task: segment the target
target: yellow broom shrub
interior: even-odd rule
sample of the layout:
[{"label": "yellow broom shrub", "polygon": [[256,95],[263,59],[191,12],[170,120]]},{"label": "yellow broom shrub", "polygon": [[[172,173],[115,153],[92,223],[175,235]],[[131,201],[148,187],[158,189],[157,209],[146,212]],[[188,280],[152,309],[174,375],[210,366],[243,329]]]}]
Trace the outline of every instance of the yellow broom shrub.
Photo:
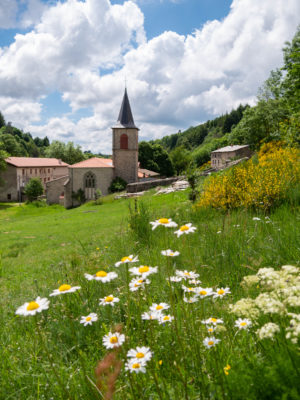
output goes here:
[{"label": "yellow broom shrub", "polygon": [[199,202],[197,203],[197,207],[210,207],[226,209],[241,207],[257,207],[265,209],[269,208],[277,202],[283,200],[286,196],[289,189],[295,184],[300,182],[300,150],[296,148],[286,147],[280,142],[271,142],[263,145],[259,151],[257,159],[254,158],[211,177],[206,180]]}]

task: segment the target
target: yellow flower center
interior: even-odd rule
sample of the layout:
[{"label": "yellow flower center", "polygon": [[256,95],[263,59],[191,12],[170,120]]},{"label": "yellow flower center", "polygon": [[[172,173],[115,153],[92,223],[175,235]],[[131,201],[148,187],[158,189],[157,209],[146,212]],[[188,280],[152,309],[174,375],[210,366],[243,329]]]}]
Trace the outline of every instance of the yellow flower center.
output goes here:
[{"label": "yellow flower center", "polygon": [[39,308],[39,304],[34,301],[31,302],[30,301],[27,307],[27,311],[30,311],[35,310]]},{"label": "yellow flower center", "polygon": [[194,291],[194,288],[188,288],[189,291]]},{"label": "yellow flower center", "polygon": [[209,342],[208,340],[208,345],[212,346],[214,343],[214,341],[210,340]]},{"label": "yellow flower center", "polygon": [[136,354],[136,358],[144,358],[145,356],[145,354],[141,352],[139,352]]},{"label": "yellow flower center", "polygon": [[[207,291],[203,290],[201,290],[200,293],[200,295],[206,295],[207,293]],[[215,322],[215,321],[214,320],[214,322]]]},{"label": "yellow flower center", "polygon": [[143,279],[139,279],[141,280],[136,281],[141,284],[142,282],[143,284]]},{"label": "yellow flower center", "polygon": [[161,224],[168,224],[169,223],[169,219],[165,218],[161,218],[157,221]]},{"label": "yellow flower center", "polygon": [[220,291],[219,289],[217,293],[220,295],[224,294],[226,292],[222,289],[220,289]]},{"label": "yellow flower center", "polygon": [[163,320],[166,321],[170,319],[170,317],[168,316],[164,316]]},{"label": "yellow flower center", "polygon": [[180,231],[185,231],[189,230],[189,227],[185,225],[180,227]]},{"label": "yellow flower center", "polygon": [[140,272],[138,273],[144,273],[149,271],[149,267],[147,266],[141,266],[138,271]]},{"label": "yellow flower center", "polygon": [[174,253],[172,252],[169,253],[170,256],[174,256]]},{"label": "yellow flower center", "polygon": [[110,343],[114,344],[118,343],[118,338],[116,336],[112,336],[110,339]]},{"label": "yellow flower center", "polygon": [[156,306],[156,310],[160,310],[164,308],[162,307],[164,306],[158,305]]},{"label": "yellow flower center", "polygon": [[60,286],[58,290],[61,292],[67,291],[67,290],[71,289],[71,286],[67,284],[64,284]]},{"label": "yellow flower center", "polygon": [[121,260],[121,262],[130,261],[132,261],[132,258],[127,256],[128,257],[123,257]]},{"label": "yellow flower center", "polygon": [[248,324],[245,322],[241,322],[240,325],[242,326],[246,326]]},{"label": "yellow flower center", "polygon": [[92,318],[89,316],[87,318],[86,316],[86,321],[91,321]]},{"label": "yellow flower center", "polygon": [[217,319],[216,318],[210,318],[211,322],[215,322],[213,323],[217,322]]},{"label": "yellow flower center", "polygon": [[135,282],[134,287],[139,287],[140,286],[137,282],[136,284]]},{"label": "yellow flower center", "polygon": [[96,274],[96,277],[106,277],[107,275],[107,273],[106,272],[101,270],[102,271],[98,271]]},{"label": "yellow flower center", "polygon": [[105,298],[105,302],[112,302],[114,298],[112,297],[114,296],[108,296],[106,297]]},{"label": "yellow flower center", "polygon": [[208,328],[208,332],[213,332],[214,331],[213,328]]},{"label": "yellow flower center", "polygon": [[134,363],[132,366],[133,369],[137,369],[140,368],[140,364],[138,363]]},{"label": "yellow flower center", "polygon": [[190,276],[190,273],[189,272],[185,272],[184,275],[186,276]]}]

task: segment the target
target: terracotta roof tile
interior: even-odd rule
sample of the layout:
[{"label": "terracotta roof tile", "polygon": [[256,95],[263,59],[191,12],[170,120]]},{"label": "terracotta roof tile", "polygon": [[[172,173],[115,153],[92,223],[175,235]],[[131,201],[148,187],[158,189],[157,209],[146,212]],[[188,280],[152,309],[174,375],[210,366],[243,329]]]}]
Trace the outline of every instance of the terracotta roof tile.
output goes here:
[{"label": "terracotta roof tile", "polygon": [[55,158],[43,158],[23,157],[10,157],[5,159],[6,162],[17,167],[64,167],[68,166],[68,164],[62,161]]},{"label": "terracotta roof tile", "polygon": [[99,167],[104,168],[113,168],[113,164],[112,159],[110,159],[94,157],[69,166],[71,168],[95,168]]}]

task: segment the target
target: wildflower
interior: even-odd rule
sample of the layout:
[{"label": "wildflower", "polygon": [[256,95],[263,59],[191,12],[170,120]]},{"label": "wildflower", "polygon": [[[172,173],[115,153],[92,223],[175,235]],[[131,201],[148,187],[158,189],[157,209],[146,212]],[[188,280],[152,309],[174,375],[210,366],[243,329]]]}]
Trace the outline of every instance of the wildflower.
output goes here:
[{"label": "wildflower", "polygon": [[148,312],[144,312],[141,317],[142,317],[143,320],[158,320],[161,313],[157,311],[150,311]]},{"label": "wildflower", "polygon": [[261,218],[257,217],[253,217],[253,220],[256,221],[261,221]]},{"label": "wildflower", "polygon": [[179,237],[184,234],[194,233],[197,228],[192,226],[191,222],[180,227],[179,230],[175,231],[174,233]]},{"label": "wildflower", "polygon": [[225,375],[229,375],[229,372],[228,372],[231,368],[232,367],[228,364],[223,368]]},{"label": "wildflower", "polygon": [[213,298],[221,298],[225,296],[227,294],[231,293],[229,288],[218,288],[215,293],[214,292]]},{"label": "wildflower", "polygon": [[72,286],[68,284],[64,284],[59,287],[59,288],[54,290],[50,295],[51,296],[55,296],[67,293],[71,293],[76,291],[82,288],[80,286],[76,286],[72,287]]},{"label": "wildflower", "polygon": [[216,338],[212,336],[213,337],[206,337],[203,341],[204,346],[208,348],[214,347],[216,344],[220,342],[220,339],[216,339]]},{"label": "wildflower", "polygon": [[285,310],[285,307],[283,303],[282,303],[277,299],[266,293],[262,293],[255,299],[255,303],[261,311],[265,314],[284,314]]},{"label": "wildflower", "polygon": [[118,332],[112,333],[113,332],[109,332],[108,334],[103,337],[102,342],[106,349],[112,349],[118,347],[120,347],[125,341],[125,335]]},{"label": "wildflower", "polygon": [[189,279],[188,282],[188,284],[197,285],[201,283],[201,281],[196,279]]},{"label": "wildflower", "polygon": [[143,265],[139,267],[134,267],[129,269],[129,270],[132,274],[140,276],[145,277],[151,274],[156,273],[157,273],[158,267],[152,267],[144,265]]},{"label": "wildflower", "polygon": [[153,230],[160,225],[167,227],[177,227],[177,224],[169,218],[161,218],[153,222],[150,222],[150,223],[152,226],[152,230]]},{"label": "wildflower", "polygon": [[174,251],[170,249],[165,250],[161,251],[161,254],[165,256],[167,256],[174,257],[179,255],[180,253],[178,251]]},{"label": "wildflower", "polygon": [[297,344],[299,336],[300,336],[300,314],[290,313],[287,315],[292,316],[292,319],[290,321],[290,326],[285,330],[287,331],[286,338],[291,340],[293,342],[291,343]]},{"label": "wildflower", "polygon": [[162,313],[159,317],[159,324],[164,324],[170,322],[174,319],[174,317],[170,315],[162,315]]},{"label": "wildflower", "polygon": [[184,285],[182,285],[182,289],[183,289],[185,293],[194,293],[196,292],[196,288],[194,287],[187,287]]},{"label": "wildflower", "polygon": [[183,270],[185,271],[177,270],[175,272],[175,275],[182,278],[183,279],[187,280],[191,279],[195,279],[199,277],[199,274],[196,273],[192,271]]},{"label": "wildflower", "polygon": [[213,333],[214,332],[216,328],[213,326],[207,326],[207,332],[209,333]]},{"label": "wildflower", "polygon": [[132,263],[140,261],[138,260],[138,256],[135,257],[132,255],[128,256],[126,256],[122,258],[119,262],[115,263],[115,266],[118,267],[122,264],[128,263]]},{"label": "wildflower", "polygon": [[199,298],[196,294],[195,296],[187,297],[184,296],[183,298],[184,302],[188,303],[192,304],[190,303],[194,303],[198,301]]},{"label": "wildflower", "polygon": [[260,340],[267,339],[265,338],[271,339],[273,338],[275,333],[280,332],[280,329],[278,325],[274,323],[270,322],[271,323],[267,323],[257,330],[256,333]]},{"label": "wildflower", "polygon": [[210,319],[204,320],[203,319],[202,323],[207,325],[211,324],[215,326],[215,325],[220,324],[222,324],[223,323],[223,319],[219,319],[212,317],[208,318]]},{"label": "wildflower", "polygon": [[94,280],[104,282],[102,283],[109,282],[119,276],[114,272],[108,272],[101,270],[97,272],[95,273],[97,274],[92,275],[85,273],[84,275],[87,280]]},{"label": "wildflower", "polygon": [[182,278],[178,276],[171,276],[170,278],[166,278],[166,279],[171,281],[172,282],[181,282],[183,278]]},{"label": "wildflower", "polygon": [[145,369],[146,364],[145,363],[141,361],[137,361],[133,359],[130,360],[129,359],[125,365],[125,370],[130,371],[131,374],[133,372],[138,373],[140,372],[145,373],[146,371],[146,367]]},{"label": "wildflower", "polygon": [[218,232],[217,230],[217,234],[221,234],[222,232],[220,229]]},{"label": "wildflower", "polygon": [[95,313],[91,313],[87,316],[82,316],[80,322],[82,324],[84,324],[84,326],[91,325],[92,325],[92,323],[98,320],[97,314]]},{"label": "wildflower", "polygon": [[248,329],[252,324],[251,320],[250,320],[246,318],[245,319],[239,318],[239,319],[235,321],[235,327],[238,327],[240,329]]},{"label": "wildflower", "polygon": [[112,294],[110,295],[100,299],[99,305],[103,305],[104,306],[109,305],[114,306],[115,303],[119,302],[119,298],[115,297]]},{"label": "wildflower", "polygon": [[16,310],[16,315],[21,315],[26,316],[33,315],[49,308],[49,301],[47,298],[43,298],[37,297],[35,301],[27,302],[21,306]]},{"label": "wildflower", "polygon": [[204,288],[198,287],[197,289],[196,287],[196,292],[199,297],[201,298],[205,298],[205,297],[213,295],[214,293],[212,288]]},{"label": "wildflower", "polygon": [[256,307],[255,300],[250,298],[242,298],[233,305],[230,305],[230,311],[235,314],[241,317],[247,317],[249,316],[252,320],[256,320],[259,317],[260,313],[258,308]]},{"label": "wildflower", "polygon": [[155,312],[161,312],[165,310],[170,308],[170,306],[166,303],[162,303],[156,304],[158,303],[153,303],[151,307],[150,306],[150,311]]},{"label": "wildflower", "polygon": [[127,354],[127,357],[132,359],[137,362],[142,361],[146,363],[147,362],[152,358],[152,352],[151,352],[149,347],[138,347],[135,349],[130,349]]}]

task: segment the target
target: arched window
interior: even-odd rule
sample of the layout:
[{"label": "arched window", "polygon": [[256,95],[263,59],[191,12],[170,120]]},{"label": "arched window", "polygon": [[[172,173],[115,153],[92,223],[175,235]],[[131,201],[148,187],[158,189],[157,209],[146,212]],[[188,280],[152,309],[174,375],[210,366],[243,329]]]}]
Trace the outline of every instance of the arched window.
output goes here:
[{"label": "arched window", "polygon": [[120,149],[128,149],[128,136],[126,134],[122,134],[120,138]]},{"label": "arched window", "polygon": [[95,175],[93,173],[89,172],[85,175],[85,188],[95,188]]}]

